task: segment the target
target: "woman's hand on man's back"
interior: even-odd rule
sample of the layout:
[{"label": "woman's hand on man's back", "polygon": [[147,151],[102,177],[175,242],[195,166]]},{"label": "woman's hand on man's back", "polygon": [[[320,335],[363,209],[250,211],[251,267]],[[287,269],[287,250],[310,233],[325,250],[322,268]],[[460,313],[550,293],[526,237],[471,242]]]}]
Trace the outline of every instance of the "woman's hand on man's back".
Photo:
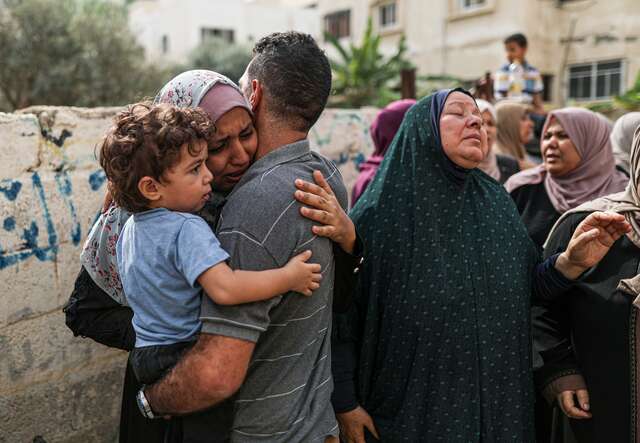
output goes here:
[{"label": "woman's hand on man's back", "polygon": [[356,240],[356,232],[354,224],[343,209],[330,186],[323,176],[321,172],[316,170],[313,174],[316,184],[299,179],[294,183],[298,189],[295,193],[295,198],[300,202],[310,207],[303,206],[300,211],[304,217],[322,224],[322,226],[313,226],[313,233],[323,237],[327,237],[340,246],[346,252],[350,254],[353,252]]}]

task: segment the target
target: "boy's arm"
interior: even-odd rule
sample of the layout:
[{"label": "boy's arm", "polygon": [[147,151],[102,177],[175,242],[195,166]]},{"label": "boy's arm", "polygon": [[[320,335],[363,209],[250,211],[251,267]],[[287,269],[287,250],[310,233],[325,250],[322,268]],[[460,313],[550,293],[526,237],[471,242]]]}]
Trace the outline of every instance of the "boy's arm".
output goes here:
[{"label": "boy's arm", "polygon": [[541,92],[537,92],[532,94],[532,103],[533,109],[536,114],[539,114],[544,115],[545,112],[542,100],[542,96]]},{"label": "boy's arm", "polygon": [[283,268],[261,271],[252,271],[234,270],[223,262],[206,270],[198,277],[198,281],[210,298],[219,305],[231,305],[247,303],[265,300],[292,291],[299,292],[309,296],[313,290],[318,288],[321,277],[319,264],[312,264],[306,263],[311,256],[311,251],[306,251],[293,258]]}]

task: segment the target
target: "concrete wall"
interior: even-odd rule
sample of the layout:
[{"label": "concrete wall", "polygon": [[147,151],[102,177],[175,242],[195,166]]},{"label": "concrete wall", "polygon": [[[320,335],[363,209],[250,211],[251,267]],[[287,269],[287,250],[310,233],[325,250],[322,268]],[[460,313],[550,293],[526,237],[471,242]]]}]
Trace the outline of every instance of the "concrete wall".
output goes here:
[{"label": "concrete wall", "polygon": [[[116,438],[123,373],[126,354],[94,343],[87,339],[75,338],[65,326],[61,308],[70,294],[79,266],[79,253],[85,237],[97,214],[105,190],[104,175],[94,159],[94,148],[108,126],[116,109],[93,109],[37,107],[14,114],[0,114],[0,443],[29,442],[39,434],[48,442],[114,442]],[[373,149],[367,129],[376,111],[327,110],[310,135],[313,146],[338,163],[345,179],[351,187],[356,175],[356,164]]]}]

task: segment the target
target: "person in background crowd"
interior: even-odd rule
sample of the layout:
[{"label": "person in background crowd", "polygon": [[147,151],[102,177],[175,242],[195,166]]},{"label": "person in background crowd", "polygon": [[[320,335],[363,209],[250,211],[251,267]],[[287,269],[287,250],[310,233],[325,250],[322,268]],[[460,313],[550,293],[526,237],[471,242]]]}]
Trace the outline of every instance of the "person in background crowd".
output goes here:
[{"label": "person in background crowd", "polygon": [[538,70],[527,62],[526,55],[528,47],[528,43],[526,38],[522,33],[517,33],[507,37],[504,41],[505,50],[508,63],[504,64],[494,75],[494,94],[497,101],[507,99],[531,105],[535,114],[544,114],[544,110],[542,104],[542,93],[544,88],[541,75]]},{"label": "person in background crowd", "polygon": [[351,205],[353,206],[364,191],[375,175],[381,162],[399,127],[405,114],[408,110],[416,101],[413,99],[406,99],[393,102],[388,105],[378,113],[370,127],[370,132],[374,145],[374,150],[372,155],[363,163],[359,166],[360,172],[352,191],[352,198]]},{"label": "person in background crowd", "polygon": [[483,442],[533,442],[533,379],[531,366],[530,304],[532,297],[545,299],[560,296],[581,273],[601,259],[614,241],[630,229],[623,216],[595,212],[579,227],[566,251],[542,263],[505,188],[477,168],[488,149],[480,111],[467,90],[443,90],[421,100],[408,111],[378,173],[350,213],[367,251],[351,310],[336,317],[332,351],[335,388],[333,398],[343,441],[350,442]]},{"label": "person in background crowd", "polygon": [[636,130],[628,162],[630,178],[625,191],[588,202],[565,213],[553,229],[544,250],[545,257],[565,248],[576,227],[594,211],[604,210],[623,214],[632,227],[632,231],[616,241],[602,261],[589,270],[561,299],[542,304],[536,311],[533,322],[534,344],[544,363],[535,373],[537,387],[550,403],[557,403],[567,417],[576,440],[580,443],[623,442],[640,442],[640,392],[638,388],[640,380],[640,263],[640,130]]},{"label": "person in background crowd", "polygon": [[564,108],[550,113],[543,129],[543,139],[541,145],[543,164],[514,175],[506,182],[505,187],[515,202],[524,223],[533,241],[541,249],[553,225],[563,213],[587,201],[624,189],[628,178],[616,169],[610,142],[610,126],[594,112],[580,108]]},{"label": "person in background crowd", "polygon": [[519,103],[505,102],[496,104],[496,126],[497,130],[496,143],[496,149],[498,153],[510,156],[518,161],[520,170],[531,168],[535,165],[528,156],[524,145],[532,138],[533,124],[526,106]]},{"label": "person in background crowd", "polygon": [[520,171],[519,162],[512,157],[495,153],[495,144],[497,131],[496,126],[497,115],[494,107],[488,101],[481,99],[475,99],[482,116],[484,126],[487,132],[488,148],[488,152],[486,157],[480,164],[478,168],[499,182],[504,183],[511,176]]},{"label": "person in background crowd", "polygon": [[630,152],[635,131],[640,125],[640,112],[631,112],[621,116],[615,123],[611,135],[611,142],[617,168],[629,175],[629,162]]}]

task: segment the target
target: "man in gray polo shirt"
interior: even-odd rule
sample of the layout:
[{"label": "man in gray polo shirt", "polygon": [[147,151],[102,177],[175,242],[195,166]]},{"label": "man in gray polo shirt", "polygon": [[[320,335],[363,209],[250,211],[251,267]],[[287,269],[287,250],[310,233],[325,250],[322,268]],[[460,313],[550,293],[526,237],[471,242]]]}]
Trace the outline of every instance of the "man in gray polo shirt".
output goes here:
[{"label": "man in gray polo shirt", "polygon": [[313,223],[300,215],[300,205],[293,199],[295,178],[311,180],[313,170],[321,170],[344,208],[347,203],[346,191],[335,165],[309,149],[307,134],[323,110],[331,87],[331,75],[328,59],[310,36],[294,32],[273,34],[260,40],[254,48],[254,57],[241,81],[241,85],[252,106],[260,140],[256,160],[228,197],[219,223],[218,236],[224,248],[232,257],[230,264],[234,269],[259,270],[282,266],[290,257],[308,248],[313,251],[312,261],[322,264],[324,277],[319,289],[309,298],[288,294],[264,302],[237,306],[217,306],[204,296],[201,316],[203,323],[202,334],[196,345],[162,381],[144,391],[153,411],[162,414],[190,413],[217,404],[235,393],[231,440],[242,442],[257,441],[308,442],[337,441],[338,428],[330,402],[332,387],[330,349],[331,314],[334,266],[331,240],[314,236],[311,229]]}]

